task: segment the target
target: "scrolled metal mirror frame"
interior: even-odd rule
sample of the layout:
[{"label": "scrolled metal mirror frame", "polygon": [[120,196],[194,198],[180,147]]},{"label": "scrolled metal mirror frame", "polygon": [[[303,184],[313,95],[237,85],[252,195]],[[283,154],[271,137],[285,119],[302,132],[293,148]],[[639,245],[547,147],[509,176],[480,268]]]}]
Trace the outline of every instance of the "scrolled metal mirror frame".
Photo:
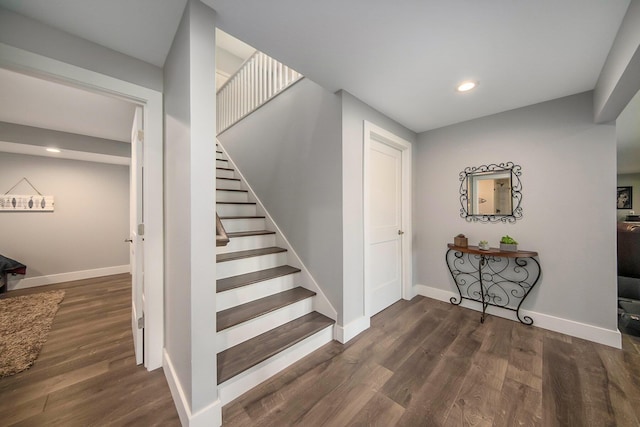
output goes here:
[{"label": "scrolled metal mirror frame", "polygon": [[[459,174],[460,186],[460,204],[461,202],[460,216],[469,222],[498,223],[514,223],[523,216],[521,204],[522,200],[522,184],[520,178],[522,173],[521,166],[516,165],[512,162],[484,165],[476,167],[467,167]],[[512,214],[468,214],[468,208],[469,199],[468,188],[469,178],[475,174],[484,173],[489,172],[510,172],[511,178]]]}]

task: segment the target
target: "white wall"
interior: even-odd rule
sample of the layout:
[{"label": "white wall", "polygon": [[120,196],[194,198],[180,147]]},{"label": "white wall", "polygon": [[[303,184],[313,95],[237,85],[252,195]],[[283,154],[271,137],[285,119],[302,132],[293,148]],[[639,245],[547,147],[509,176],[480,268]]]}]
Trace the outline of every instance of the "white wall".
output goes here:
[{"label": "white wall", "polygon": [[340,313],[342,306],[342,199],[341,188],[342,184],[339,98],[307,79],[303,79],[268,103],[220,135],[219,139],[273,219],[284,234],[336,310]]},{"label": "white wall", "polygon": [[[25,176],[44,195],[54,195],[55,211],[23,213],[15,212],[0,212],[0,253],[28,265],[26,279],[39,278],[38,283],[55,283],[56,279],[43,277],[61,274],[129,265],[129,245],[123,241],[129,236],[129,167],[17,154],[0,153],[0,188],[2,195]],[[17,194],[38,194],[24,182],[11,192]],[[20,287],[22,279],[11,284]]]},{"label": "white wall", "polygon": [[0,42],[89,70],[97,72],[155,90],[162,91],[162,69],[153,65],[72,35],[0,7]]},{"label": "white wall", "polygon": [[215,13],[197,0],[189,0],[165,65],[165,276],[165,370],[183,425],[219,425],[221,421],[221,408],[217,406],[216,357],[215,339],[216,331],[215,298],[215,86]]},{"label": "white wall", "polygon": [[[472,245],[485,238],[495,247],[502,235],[509,234],[519,242],[520,249],[538,251],[543,273],[541,280],[521,308],[585,325],[601,328],[611,337],[617,333],[616,294],[616,250],[614,197],[616,184],[616,141],[614,125],[597,125],[592,122],[592,93],[588,92],[519,109],[419,134],[417,154],[414,228],[415,232],[416,268],[415,282],[440,291],[455,292],[455,286],[444,262],[445,247],[459,233],[464,233]],[[492,224],[470,223],[460,218],[459,185],[458,175],[465,167],[510,161],[522,166],[523,202],[523,219],[514,224]]]},{"label": "white wall", "polygon": [[640,213],[640,173],[633,174],[621,174],[617,175],[617,186],[632,186],[632,209],[623,209],[617,210],[617,221],[624,221],[627,215],[632,211],[636,213]]},{"label": "white wall", "polygon": [[344,178],[342,184],[342,195],[343,205],[342,216],[344,233],[343,238],[343,281],[344,285],[343,294],[344,306],[341,325],[346,325],[357,321],[365,315],[364,306],[364,249],[363,242],[364,236],[363,185],[364,121],[366,120],[412,143],[416,142],[416,134],[367,105],[346,91],[340,91],[342,110],[342,173]]}]

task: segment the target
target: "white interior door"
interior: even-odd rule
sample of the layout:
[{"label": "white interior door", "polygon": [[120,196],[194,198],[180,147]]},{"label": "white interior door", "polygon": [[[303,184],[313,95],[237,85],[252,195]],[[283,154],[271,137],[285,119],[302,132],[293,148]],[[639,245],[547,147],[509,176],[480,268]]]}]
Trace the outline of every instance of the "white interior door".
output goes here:
[{"label": "white interior door", "polygon": [[135,112],[131,136],[130,197],[130,262],[132,278],[132,327],[136,360],[136,364],[142,364],[144,359],[144,281],[143,254],[144,248],[143,223],[143,134],[142,107],[138,106]]},{"label": "white interior door", "polygon": [[368,204],[364,207],[368,210],[367,233],[367,271],[365,275],[368,304],[367,315],[372,316],[402,298],[403,272],[402,241],[403,237],[402,186],[403,182],[402,163],[402,151],[394,147],[379,141],[371,137],[368,150],[368,159],[366,169]]}]

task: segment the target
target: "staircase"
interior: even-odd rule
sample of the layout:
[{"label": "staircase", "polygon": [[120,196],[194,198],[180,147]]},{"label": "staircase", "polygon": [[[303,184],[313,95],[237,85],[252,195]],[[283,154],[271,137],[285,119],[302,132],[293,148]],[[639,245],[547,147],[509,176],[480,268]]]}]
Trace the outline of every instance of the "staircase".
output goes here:
[{"label": "staircase", "polygon": [[294,259],[285,248],[276,246],[277,236],[275,231],[267,230],[268,221],[264,215],[258,215],[259,206],[250,200],[249,192],[217,144],[216,165],[217,211],[228,238],[228,245],[217,247],[217,305],[217,363],[219,394],[222,404],[227,403],[333,339],[333,320],[313,310],[315,293],[301,286],[301,269],[289,265]]}]

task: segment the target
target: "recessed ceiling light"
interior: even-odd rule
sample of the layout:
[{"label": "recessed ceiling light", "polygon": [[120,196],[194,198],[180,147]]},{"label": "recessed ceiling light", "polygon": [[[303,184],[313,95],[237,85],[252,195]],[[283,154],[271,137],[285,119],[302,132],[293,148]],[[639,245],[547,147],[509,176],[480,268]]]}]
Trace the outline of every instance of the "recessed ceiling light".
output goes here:
[{"label": "recessed ceiling light", "polygon": [[459,92],[466,92],[471,90],[475,88],[479,84],[478,82],[470,81],[466,81],[458,85],[457,90]]},{"label": "recessed ceiling light", "polygon": [[61,151],[59,149],[55,148],[46,148],[46,151],[53,153],[60,153]]}]

